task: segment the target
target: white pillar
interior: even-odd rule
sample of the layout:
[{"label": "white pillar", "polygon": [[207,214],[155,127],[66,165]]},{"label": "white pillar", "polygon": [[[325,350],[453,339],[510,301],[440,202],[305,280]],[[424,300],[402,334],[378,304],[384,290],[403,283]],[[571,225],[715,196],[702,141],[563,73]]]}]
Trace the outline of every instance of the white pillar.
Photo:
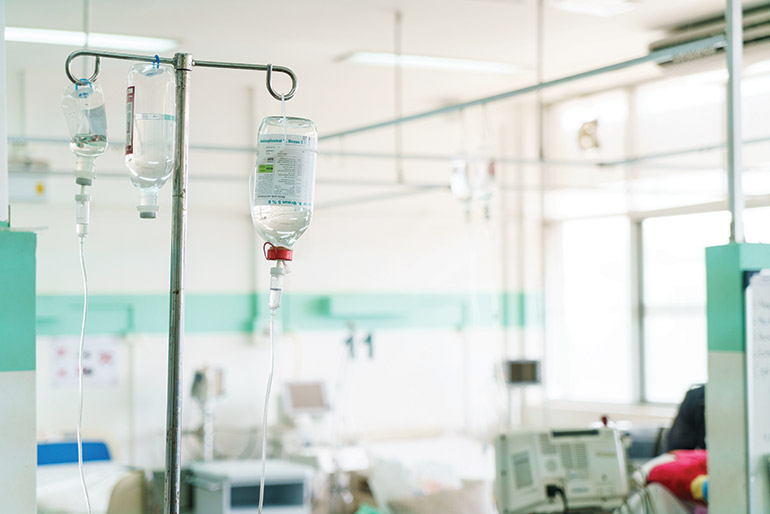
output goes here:
[{"label": "white pillar", "polygon": [[743,64],[743,19],[742,2],[738,0],[727,0],[726,18],[727,45],[726,49],[728,70],[727,101],[727,141],[728,201],[731,219],[730,241],[736,243],[744,243],[744,236],[743,212],[745,203],[742,184],[743,165],[742,158],[742,106],[741,79]]},{"label": "white pillar", "polygon": [[7,89],[6,84],[6,66],[5,43],[4,35],[5,29],[5,0],[0,0],[0,31],[3,36],[0,40],[0,90],[2,93],[0,95],[0,226],[7,225],[9,220],[8,209],[8,169],[7,138],[7,108],[6,93]]},{"label": "white pillar", "polygon": [[[0,476],[0,513],[36,513],[36,386],[35,355],[35,255],[36,239],[34,234],[0,231],[0,392]],[[7,112],[6,93],[5,16],[5,0],[0,0],[0,70],[0,227],[8,226]]]}]

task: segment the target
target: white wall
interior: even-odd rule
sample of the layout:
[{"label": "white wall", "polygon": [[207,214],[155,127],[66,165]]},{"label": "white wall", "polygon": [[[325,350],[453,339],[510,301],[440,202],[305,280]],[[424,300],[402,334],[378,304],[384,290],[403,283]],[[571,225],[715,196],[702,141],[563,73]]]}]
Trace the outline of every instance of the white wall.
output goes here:
[{"label": "white wall", "polygon": [[[493,200],[491,221],[480,221],[480,208],[474,211],[474,222],[468,226],[462,206],[445,190],[347,205],[345,201],[405,191],[402,186],[381,184],[395,179],[394,163],[390,160],[320,157],[315,216],[310,229],[295,247],[295,259],[286,283],[286,294],[299,293],[486,293],[518,289],[538,291],[537,259],[531,258],[523,278],[515,254],[520,232],[521,191],[513,190]],[[347,367],[345,433],[369,438],[461,432],[488,438],[505,424],[506,395],[498,386],[493,366],[504,356],[504,330],[448,327],[375,331],[375,359],[359,357]],[[243,293],[266,290],[267,269],[248,214],[246,188],[253,155],[193,150],[191,154],[189,197],[188,293]],[[85,244],[91,294],[164,294],[169,284],[170,184],[162,191],[159,218],[155,222],[139,221],[135,208],[137,194],[126,178],[115,179],[105,175],[124,172],[121,150],[113,148],[97,160],[98,177],[92,189],[91,227]],[[141,465],[162,464],[165,423],[166,336],[132,334],[119,341],[120,376],[116,385],[87,387],[84,425],[86,438],[107,438],[119,460]],[[222,367],[226,372],[227,394],[218,407],[219,447],[223,453],[239,455],[248,444],[248,432],[258,425],[267,374],[268,350],[264,336],[190,333],[187,338],[184,358],[186,395],[195,369],[205,364]],[[70,177],[47,177],[47,202],[13,204],[15,221],[23,226],[46,227],[39,236],[39,294],[81,294],[73,211],[74,184]],[[253,139],[248,86],[223,83],[202,71],[193,78],[191,144],[249,145]],[[343,365],[345,330],[286,333],[278,346],[278,385],[284,379],[325,379],[333,389]],[[53,437],[73,433],[76,419],[76,389],[52,386],[54,337],[39,338],[39,437]],[[26,120],[28,135],[63,138],[67,137],[58,104],[65,80],[51,81],[45,73],[32,71],[28,76]],[[486,130],[507,156],[514,152],[508,143],[525,133],[512,103],[490,110],[487,130],[480,111],[467,112],[468,151],[476,151]],[[416,124],[404,130],[405,151],[451,155],[458,150],[459,124],[452,118]],[[123,68],[110,63],[99,80],[106,92],[111,141],[121,142],[123,123]],[[404,174],[411,183],[448,184],[449,162],[406,161]],[[325,145],[321,148],[390,152],[392,132],[386,131]],[[74,161],[65,145],[31,144],[28,151],[37,159],[47,160],[53,170],[67,172]],[[199,420],[197,408],[185,397],[184,428],[195,429]],[[259,115],[279,110],[274,102],[266,109],[263,91],[257,89]],[[501,183],[516,184],[513,166],[501,166]],[[536,249],[537,224],[530,220],[526,237]],[[532,353],[537,355],[537,329],[528,336]],[[243,177],[239,180],[203,180],[203,176]],[[522,338],[520,329],[508,330],[508,340]],[[190,438],[186,457],[195,455],[196,442]],[[518,357],[524,350],[511,346],[507,354]],[[506,259],[500,254],[504,238],[508,238]],[[502,213],[510,219],[504,230],[500,223]],[[19,95],[18,83],[12,84],[10,95]],[[11,121],[12,131],[21,125],[17,117]]]},{"label": "white wall", "polygon": [[[8,221],[8,178],[7,171],[8,166],[7,151],[7,93],[0,94],[0,224]],[[3,87],[3,92],[7,91],[6,86],[6,66],[5,41],[0,42],[0,83]],[[5,30],[5,0],[0,1],[0,29]]]},{"label": "white wall", "polygon": [[36,371],[6,371],[0,373],[0,390],[4,391],[2,406],[4,414],[0,427],[2,431],[2,462],[0,466],[0,507],[6,512],[34,512],[36,503],[35,493],[36,473],[36,447],[33,435],[35,428],[35,414],[29,408],[35,404],[35,381]]},{"label": "white wall", "polygon": [[[286,293],[445,293],[541,291],[540,175],[537,166],[500,165],[500,191],[494,199],[489,223],[482,220],[478,208],[469,226],[462,207],[447,190],[346,205],[346,201],[403,191],[399,185],[380,185],[395,178],[395,167],[391,160],[320,157],[315,216],[311,228],[298,243]],[[543,330],[535,325],[523,330],[515,328],[375,330],[375,359],[358,358],[347,368],[345,433],[368,438],[459,432],[486,438],[505,427],[510,407],[514,423],[548,424],[540,390],[525,393],[526,410],[499,387],[493,368],[503,357],[544,358]],[[191,153],[189,200],[189,240],[187,284],[189,293],[235,293],[266,289],[267,268],[249,218],[245,191],[252,155],[195,151]],[[127,180],[101,176],[94,185],[91,230],[85,245],[92,294],[165,293],[168,285],[170,185],[162,191],[160,218],[154,222],[140,221],[135,211],[136,193]],[[166,336],[134,334],[120,342],[121,372],[116,386],[89,386],[86,393],[85,436],[108,439],[119,460],[141,465],[162,464],[165,417]],[[218,446],[224,454],[242,454],[261,412],[268,355],[265,337],[234,334],[188,334],[185,352],[185,395],[195,369],[206,364],[225,368],[228,392],[218,408]],[[48,178],[48,201],[43,204],[14,204],[14,216],[26,226],[46,226],[39,239],[39,294],[80,294],[80,280],[72,217],[72,179]],[[231,94],[223,94],[223,85],[201,77],[193,91],[192,144],[250,144],[249,115],[239,107],[248,102],[249,90],[233,84]],[[286,333],[278,349],[278,384],[283,379],[324,379],[333,386],[344,363],[345,330]],[[468,151],[478,149],[487,132],[502,156],[534,157],[533,104],[508,102],[489,109],[487,124],[480,110],[466,113]],[[39,436],[50,437],[74,431],[76,390],[51,386],[51,348],[56,338],[44,337],[39,340]],[[405,151],[451,155],[461,146],[457,117],[416,124],[404,129]],[[65,137],[57,106],[60,85],[32,79],[30,94],[49,106],[28,111],[30,132],[51,137]],[[442,162],[405,161],[407,182],[447,184],[450,165]],[[387,152],[391,144],[389,131],[322,145],[322,149]],[[50,160],[52,169],[67,170],[73,160],[65,146],[31,145],[34,156]],[[108,99],[111,135],[119,141],[122,124],[121,94]],[[97,171],[122,172],[122,152],[113,149],[97,161]],[[194,429],[199,421],[197,407],[185,397],[185,428]],[[559,417],[559,424],[583,424],[604,411]],[[242,181],[201,179],[202,175],[243,176]],[[120,79],[103,78],[104,89],[122,89]],[[196,455],[196,442],[190,438],[186,458]],[[216,103],[206,96],[216,87]]]},{"label": "white wall", "polygon": [[[271,406],[271,421],[277,422],[277,405],[284,380],[325,380],[337,406],[344,411],[341,433],[344,438],[372,438],[434,435],[449,432],[468,432],[485,437],[493,435],[504,414],[505,405],[501,400],[496,380],[489,365],[500,356],[499,340],[495,334],[481,334],[471,349],[468,335],[454,331],[402,331],[375,333],[375,357],[371,360],[362,355],[346,364],[347,351],[342,343],[347,333],[285,333],[278,344],[276,381]],[[139,465],[163,465],[165,433],[165,388],[166,354],[164,337],[135,336],[119,341],[120,380],[116,385],[87,387],[84,422],[86,437],[107,439],[119,460]],[[184,358],[184,429],[196,429],[200,421],[200,411],[188,396],[194,370],[204,365],[224,368],[226,395],[218,404],[216,423],[221,432],[217,438],[217,450],[226,455],[240,455],[249,444],[249,433],[260,425],[269,356],[267,338],[261,337],[255,342],[248,336],[194,336],[187,337]],[[77,401],[75,386],[55,388],[52,384],[54,338],[41,338],[39,345],[38,395],[40,407],[38,433],[45,438],[71,432],[75,426]],[[199,455],[197,440],[189,438],[185,447],[185,458]]]},{"label": "white wall", "polygon": [[[396,174],[392,159],[323,157],[319,158],[316,212],[311,228],[297,244],[292,271],[287,280],[287,293],[447,293],[518,291],[538,293],[543,289],[541,172],[537,166],[501,165],[491,222],[480,221],[478,208],[469,226],[462,208],[446,189],[376,201],[370,197],[406,191],[394,182]],[[485,437],[506,426],[506,410],[517,403],[497,386],[492,367],[504,357],[552,358],[547,368],[565,355],[545,348],[542,327],[520,328],[385,330],[375,332],[375,359],[359,358],[347,368],[347,432],[369,438],[454,431]],[[265,289],[268,265],[263,260],[248,214],[246,187],[254,156],[248,154],[192,150],[189,195],[189,240],[187,285],[189,293],[245,293]],[[86,248],[92,294],[165,293],[169,282],[170,184],[163,190],[158,221],[140,221],[135,210],[137,194],[126,179],[105,176],[124,173],[121,150],[115,147],[97,161],[98,178],[93,188],[92,225]],[[132,334],[120,343],[121,369],[118,384],[87,389],[85,435],[107,438],[121,461],[150,465],[162,462],[165,418],[165,336]],[[185,392],[196,368],[207,363],[225,368],[228,393],[219,406],[217,424],[223,431],[217,442],[224,453],[240,454],[258,421],[266,377],[267,345],[263,337],[244,334],[189,334],[185,351]],[[488,139],[503,157],[535,158],[534,105],[527,99],[464,112],[467,135],[463,143],[459,114],[404,126],[404,152],[451,155],[463,148],[474,152]],[[241,146],[253,144],[253,128],[261,115],[278,113],[278,104],[268,100],[261,87],[244,81],[221,82],[211,70],[192,74],[191,144]],[[80,294],[80,281],[72,217],[74,185],[69,177],[48,178],[45,204],[13,204],[16,224],[48,227],[39,235],[39,294]],[[285,334],[279,346],[279,379],[336,379],[344,361],[344,329]],[[38,69],[27,73],[27,107],[10,113],[10,133],[25,125],[29,136],[67,138],[58,103],[65,78]],[[52,387],[50,352],[54,337],[39,340],[39,436],[72,433],[75,419],[75,389]],[[583,424],[606,412],[641,421],[663,421],[670,412],[638,412],[597,404],[576,410],[560,405],[549,410],[540,390],[525,392],[525,406],[513,415],[525,424]],[[119,144],[123,136],[124,66],[110,62],[99,79],[106,91],[111,139]],[[392,152],[392,129],[321,144],[322,151]],[[449,162],[407,160],[404,165],[407,183],[448,184]],[[68,172],[74,160],[65,145],[32,144],[28,151],[57,171]],[[568,174],[553,168],[546,170],[556,183],[577,178],[591,185],[602,173]],[[193,429],[198,421],[196,409],[186,397],[185,426]],[[577,199],[588,208],[600,206],[606,195]],[[627,143],[609,122],[605,125],[615,146]],[[555,145],[553,157],[575,157],[573,149]],[[315,116],[299,110],[302,104],[289,102],[288,114]],[[553,211],[562,205],[556,194],[544,206]],[[18,81],[11,81],[9,96],[20,96]],[[622,157],[623,147],[605,157]],[[644,148],[666,149],[653,141]],[[187,456],[195,454],[193,441]]]}]

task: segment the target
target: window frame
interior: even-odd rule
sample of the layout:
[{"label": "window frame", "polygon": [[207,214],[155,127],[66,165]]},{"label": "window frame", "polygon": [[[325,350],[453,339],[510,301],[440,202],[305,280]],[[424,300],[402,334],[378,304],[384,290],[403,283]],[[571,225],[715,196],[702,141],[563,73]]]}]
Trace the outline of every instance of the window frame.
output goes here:
[{"label": "window frame", "polygon": [[[726,201],[708,204],[685,206],[654,211],[632,212],[626,214],[630,228],[629,237],[629,291],[631,296],[629,304],[631,310],[629,318],[630,322],[630,370],[632,381],[632,398],[631,405],[672,407],[677,406],[678,402],[649,401],[646,394],[646,383],[647,369],[645,341],[645,323],[646,319],[644,289],[645,270],[644,253],[644,234],[643,223],[648,219],[728,211]],[[770,198],[749,198],[746,203],[746,210],[765,207],[770,207]],[[562,221],[551,220],[543,229],[548,232]],[[549,402],[575,402],[575,400],[549,397]]]},{"label": "window frame", "polygon": [[[633,282],[631,286],[633,297],[631,301],[632,311],[632,354],[636,363],[633,370],[634,382],[635,404],[642,405],[660,405],[671,406],[679,403],[658,402],[649,400],[646,393],[646,379],[647,369],[645,339],[645,323],[646,317],[644,291],[644,246],[643,239],[644,233],[643,222],[650,219],[721,212],[729,212],[727,208],[727,201],[709,204],[677,207],[655,211],[629,213],[628,218],[631,225],[631,252],[632,259],[630,272]],[[765,207],[770,207],[770,199],[751,198],[746,201],[746,210]]]}]

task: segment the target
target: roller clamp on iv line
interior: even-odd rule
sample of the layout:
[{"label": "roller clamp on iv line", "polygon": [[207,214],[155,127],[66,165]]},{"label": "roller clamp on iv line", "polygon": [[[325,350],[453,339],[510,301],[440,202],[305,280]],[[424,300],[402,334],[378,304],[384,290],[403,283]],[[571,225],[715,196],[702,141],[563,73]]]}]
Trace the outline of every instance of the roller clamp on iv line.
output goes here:
[{"label": "roller clamp on iv line", "polygon": [[[249,70],[266,72],[266,88],[272,97],[283,102],[294,97],[297,85],[297,77],[291,69],[282,66],[212,61],[196,61],[188,53],[178,53],[172,58],[87,50],[78,50],[70,54],[65,61],[65,73],[76,89],[87,85],[92,88],[100,73],[101,58],[105,58],[150,63],[157,67],[161,64],[174,66],[176,85],[175,144],[173,166],[173,203],[171,259],[170,310],[166,446],[165,514],[180,514],[181,456],[181,411],[182,389],[181,353],[184,336],[184,272],[186,256],[187,181],[188,171],[189,75],[194,67]],[[79,159],[76,171],[80,193],[76,195],[78,234],[82,243],[87,229],[90,197],[85,192],[85,187],[91,184],[93,177],[93,157],[100,155],[106,150],[106,122],[104,136],[92,157]],[[95,57],[94,73],[87,79],[74,77],[70,69],[72,61],[79,57]],[[280,281],[285,273],[284,260],[291,260],[291,250],[282,249],[275,254],[280,259],[271,272],[271,289],[274,277]],[[291,89],[283,94],[276,92],[272,84],[273,72],[283,73],[291,78]],[[278,304],[271,300],[270,304],[273,315]],[[77,141],[73,131],[73,145]]]}]

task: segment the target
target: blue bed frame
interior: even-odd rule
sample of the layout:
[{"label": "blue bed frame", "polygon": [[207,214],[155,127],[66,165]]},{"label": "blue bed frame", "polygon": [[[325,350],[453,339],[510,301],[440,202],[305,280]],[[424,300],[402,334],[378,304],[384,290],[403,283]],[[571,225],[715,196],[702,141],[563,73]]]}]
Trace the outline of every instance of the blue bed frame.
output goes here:
[{"label": "blue bed frame", "polygon": [[[72,463],[78,462],[77,442],[73,441],[65,441],[67,442],[43,443],[38,443],[37,460],[38,466],[57,464]],[[108,447],[103,441],[83,441],[83,461],[111,461],[111,456]]]}]

